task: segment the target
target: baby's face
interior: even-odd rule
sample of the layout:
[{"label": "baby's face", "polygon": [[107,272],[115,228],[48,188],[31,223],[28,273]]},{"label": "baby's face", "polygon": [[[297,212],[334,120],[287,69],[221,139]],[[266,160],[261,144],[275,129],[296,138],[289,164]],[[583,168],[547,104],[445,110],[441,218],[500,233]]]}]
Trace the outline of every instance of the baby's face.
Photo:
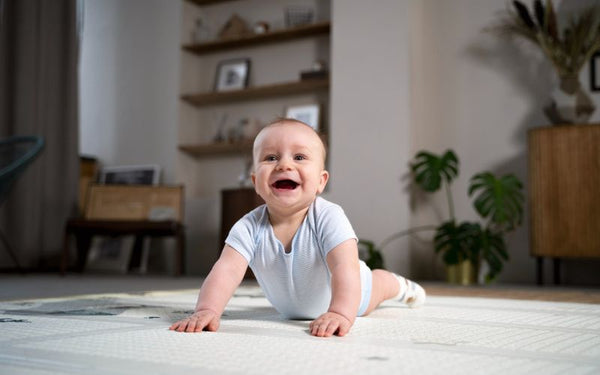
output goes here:
[{"label": "baby's face", "polygon": [[328,172],[324,170],[324,148],[319,136],[308,126],[293,122],[282,122],[262,130],[255,140],[253,156],[254,160],[254,171],[252,178],[256,191],[265,201],[269,208],[291,213],[309,206],[318,194],[322,192],[328,180]]}]

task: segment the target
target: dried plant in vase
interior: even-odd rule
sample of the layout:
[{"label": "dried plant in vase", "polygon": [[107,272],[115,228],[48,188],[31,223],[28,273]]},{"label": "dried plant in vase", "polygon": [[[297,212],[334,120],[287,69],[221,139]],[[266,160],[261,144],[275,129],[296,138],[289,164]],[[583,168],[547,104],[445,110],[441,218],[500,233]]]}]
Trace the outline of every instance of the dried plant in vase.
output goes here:
[{"label": "dried plant in vase", "polygon": [[512,1],[513,8],[509,8],[506,14],[499,23],[489,29],[502,35],[522,37],[539,47],[552,64],[557,73],[559,80],[559,89],[552,96],[552,102],[543,110],[553,124],[584,123],[588,121],[595,108],[590,98],[580,85],[579,74],[584,65],[588,62],[593,54],[600,49],[600,14],[598,8],[590,7],[583,9],[577,14],[571,14],[569,21],[565,27],[561,28],[557,20],[557,15],[551,0],[547,0],[544,5],[541,0],[535,0],[531,11],[520,1]]}]

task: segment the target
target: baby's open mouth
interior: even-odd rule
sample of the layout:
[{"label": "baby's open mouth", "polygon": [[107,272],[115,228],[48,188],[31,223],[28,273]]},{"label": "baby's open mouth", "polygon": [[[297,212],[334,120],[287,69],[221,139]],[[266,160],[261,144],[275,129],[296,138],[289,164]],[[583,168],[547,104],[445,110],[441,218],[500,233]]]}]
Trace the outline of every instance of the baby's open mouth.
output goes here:
[{"label": "baby's open mouth", "polygon": [[273,187],[277,189],[285,189],[292,190],[296,188],[299,184],[294,181],[287,179],[283,179],[285,180],[279,180],[272,184]]}]

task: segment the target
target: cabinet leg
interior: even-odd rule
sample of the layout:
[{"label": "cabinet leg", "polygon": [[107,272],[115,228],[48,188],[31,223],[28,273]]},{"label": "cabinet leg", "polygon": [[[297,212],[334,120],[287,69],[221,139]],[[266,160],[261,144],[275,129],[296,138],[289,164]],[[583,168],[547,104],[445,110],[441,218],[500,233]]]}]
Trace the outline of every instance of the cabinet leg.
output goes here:
[{"label": "cabinet leg", "polygon": [[70,240],[68,232],[65,232],[64,237],[63,247],[63,251],[61,259],[60,275],[64,277],[68,267],[69,259],[70,246],[69,241]]},{"label": "cabinet leg", "polygon": [[185,236],[183,230],[178,230],[176,236],[177,247],[176,264],[176,276],[182,276],[183,272],[184,261],[185,243]]},{"label": "cabinet leg", "polygon": [[553,272],[554,284],[556,285],[560,285],[561,281],[560,280],[560,258],[554,258],[553,261]]},{"label": "cabinet leg", "polygon": [[541,285],[540,286],[544,284],[543,269],[544,258],[542,257],[538,257],[536,258],[537,264],[537,270],[536,274],[537,278],[537,285]]}]

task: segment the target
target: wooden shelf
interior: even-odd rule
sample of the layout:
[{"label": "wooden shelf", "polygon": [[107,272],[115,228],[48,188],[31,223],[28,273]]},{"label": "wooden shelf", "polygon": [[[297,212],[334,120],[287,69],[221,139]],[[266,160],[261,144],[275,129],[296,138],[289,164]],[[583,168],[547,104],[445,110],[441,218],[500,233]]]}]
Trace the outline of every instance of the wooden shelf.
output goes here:
[{"label": "wooden shelf", "polygon": [[331,25],[329,21],[326,21],[313,24],[269,32],[262,34],[255,34],[244,37],[220,39],[199,44],[182,45],[182,49],[189,52],[200,55],[206,54],[214,52],[243,47],[284,41],[323,34],[329,34]]},{"label": "wooden shelf", "polygon": [[[253,146],[253,141],[251,140],[234,143],[225,142],[219,143],[197,144],[179,145],[178,149],[183,152],[195,157],[225,156],[230,155],[251,154]],[[327,146],[329,137],[325,134],[321,134],[320,137]]]},{"label": "wooden shelf", "polygon": [[253,141],[243,141],[245,142],[233,143],[226,143],[228,142],[219,143],[196,145],[179,145],[179,150],[195,157],[205,157],[219,155],[219,156],[228,155],[235,155],[247,153],[250,154],[253,146]]},{"label": "wooden shelf", "polygon": [[234,1],[236,0],[186,0],[190,3],[192,3],[199,6],[211,5],[212,4],[222,3]]},{"label": "wooden shelf", "polygon": [[294,95],[313,92],[320,90],[325,90],[329,88],[329,79],[312,79],[309,80],[253,87],[241,90],[221,92],[182,95],[181,99],[191,104],[199,107],[209,105],[227,103],[237,101],[245,101],[285,95]]}]

